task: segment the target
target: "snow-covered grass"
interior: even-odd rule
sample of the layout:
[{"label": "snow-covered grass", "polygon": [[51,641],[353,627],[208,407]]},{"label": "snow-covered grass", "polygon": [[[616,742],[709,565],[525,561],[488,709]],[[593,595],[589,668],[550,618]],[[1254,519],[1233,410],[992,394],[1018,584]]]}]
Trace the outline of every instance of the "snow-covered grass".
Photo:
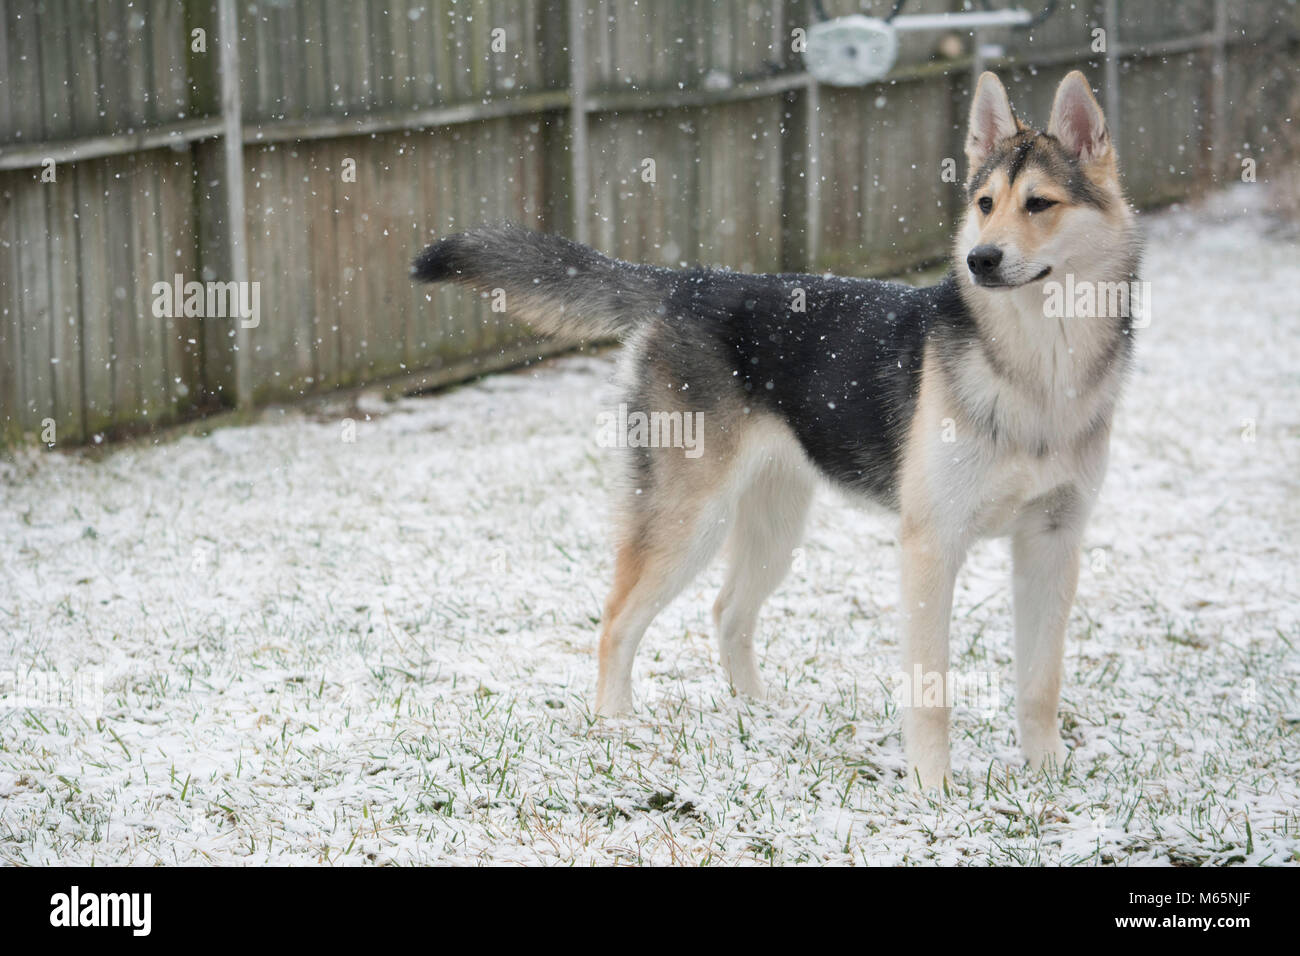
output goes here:
[{"label": "snow-covered grass", "polygon": [[[887,688],[897,663],[897,549],[893,519],[824,492],[794,572],[765,608],[759,646],[771,700],[732,698],[717,663],[708,614],[722,571],[715,566],[654,624],[637,661],[640,706],[634,718],[597,722],[591,714],[598,612],[612,564],[605,519],[612,462],[594,440],[596,412],[609,406],[610,356],[567,358],[434,396],[271,411],[258,424],[90,453],[26,452],[0,468],[0,777],[0,859],[14,863],[987,863],[1280,863],[1300,861],[1300,596],[1295,545],[1300,533],[1300,355],[1295,290],[1300,287],[1300,246],[1268,233],[1263,216],[1232,214],[1249,196],[1235,192],[1211,205],[1147,217],[1154,314],[1116,431],[1110,478],[1088,536],[1084,575],[1070,629],[1063,705],[1071,755],[1063,780],[1024,772],[1014,740],[1008,562],[1004,543],[974,551],[956,595],[953,669],[997,681],[996,707],[955,714],[956,792],[941,802],[913,794],[903,777],[898,715]],[[74,708],[27,706],[80,688]]]}]

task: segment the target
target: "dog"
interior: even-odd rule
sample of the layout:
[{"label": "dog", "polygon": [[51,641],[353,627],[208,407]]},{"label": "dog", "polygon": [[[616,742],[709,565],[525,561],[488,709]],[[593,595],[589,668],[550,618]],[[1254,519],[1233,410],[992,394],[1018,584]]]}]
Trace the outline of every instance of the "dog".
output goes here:
[{"label": "dog", "polygon": [[700,417],[704,452],[693,459],[670,447],[630,447],[617,525],[616,569],[601,624],[597,714],[622,714],[632,706],[632,658],[650,622],[725,545],[730,568],[713,610],[722,665],[737,692],[764,693],[753,646],[760,607],[791,566],[818,478],[895,510],[900,519],[903,672],[944,682],[945,693],[901,707],[904,748],[912,781],[925,789],[951,782],[949,632],[955,578],[971,543],[986,536],[1011,538],[1019,743],[1030,768],[1059,769],[1067,756],[1057,720],[1066,627],[1076,589],[1084,529],[1106,472],[1112,419],[1133,354],[1134,303],[1122,295],[1089,317],[1054,317],[1045,306],[1053,281],[1112,288],[1136,281],[1141,252],[1135,218],[1122,192],[1115,150],[1101,109],[1081,72],[1060,81],[1045,133],[1019,120],[998,77],[982,74],[970,107],[964,212],[947,277],[931,287],[825,275],[754,275],[702,268],[679,270],[616,261],[566,239],[509,225],[488,226],[440,239],[413,260],[412,278],[505,292],[508,310],[546,333],[624,339],[622,369],[627,407]]}]

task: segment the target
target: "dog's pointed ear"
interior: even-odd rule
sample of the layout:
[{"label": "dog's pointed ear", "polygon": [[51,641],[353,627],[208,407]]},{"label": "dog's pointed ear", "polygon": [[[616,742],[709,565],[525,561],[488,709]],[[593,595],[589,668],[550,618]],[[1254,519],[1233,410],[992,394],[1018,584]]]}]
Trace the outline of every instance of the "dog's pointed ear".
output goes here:
[{"label": "dog's pointed ear", "polygon": [[969,171],[972,175],[992,153],[998,142],[1017,133],[1022,128],[1012,110],[1005,88],[993,72],[984,72],[979,79],[972,102],[968,126],[968,134],[965,145]]},{"label": "dog's pointed ear", "polygon": [[1077,70],[1069,73],[1061,82],[1056,92],[1047,132],[1058,139],[1067,152],[1085,164],[1113,158],[1113,149],[1103,113],[1083,74]]}]

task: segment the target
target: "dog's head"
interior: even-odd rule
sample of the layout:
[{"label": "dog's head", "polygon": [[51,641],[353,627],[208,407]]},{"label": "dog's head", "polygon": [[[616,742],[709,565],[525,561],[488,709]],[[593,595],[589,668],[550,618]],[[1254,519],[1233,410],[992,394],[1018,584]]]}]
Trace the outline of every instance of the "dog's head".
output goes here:
[{"label": "dog's head", "polygon": [[1035,131],[1015,116],[1002,83],[991,72],[982,74],[972,102],[966,148],[968,171],[965,220],[956,240],[956,265],[970,284],[992,292],[1031,286],[1071,272],[1094,276],[1116,262],[1116,253],[1126,247],[1132,219],[1120,187],[1115,151],[1101,109],[1081,72],[1070,72],[1059,85],[1046,132]]}]

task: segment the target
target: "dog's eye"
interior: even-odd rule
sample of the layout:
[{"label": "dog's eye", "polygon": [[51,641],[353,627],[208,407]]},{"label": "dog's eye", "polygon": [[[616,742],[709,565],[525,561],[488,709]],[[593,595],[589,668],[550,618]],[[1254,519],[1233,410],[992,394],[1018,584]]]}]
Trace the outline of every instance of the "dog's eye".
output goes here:
[{"label": "dog's eye", "polygon": [[1026,210],[1030,213],[1040,212],[1058,204],[1057,201],[1051,200],[1041,197],[1030,197],[1026,203]]},{"label": "dog's eye", "polygon": [[988,214],[993,209],[993,202],[990,196],[983,196],[978,201],[978,207],[982,213]]}]

